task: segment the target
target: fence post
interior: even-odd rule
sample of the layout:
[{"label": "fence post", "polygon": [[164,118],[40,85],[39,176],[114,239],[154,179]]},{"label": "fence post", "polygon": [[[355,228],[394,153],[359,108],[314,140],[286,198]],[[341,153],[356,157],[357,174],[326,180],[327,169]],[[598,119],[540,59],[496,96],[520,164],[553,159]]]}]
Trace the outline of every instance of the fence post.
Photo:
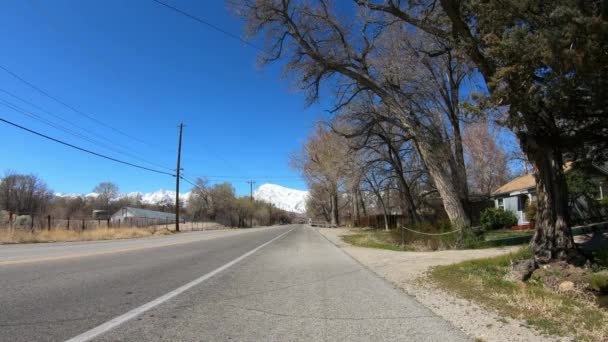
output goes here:
[{"label": "fence post", "polygon": [[67,230],[71,229],[70,228],[70,217],[68,217],[67,220]]},{"label": "fence post", "polygon": [[51,216],[49,215],[47,215],[47,230],[50,231],[51,229]]},{"label": "fence post", "polygon": [[82,231],[86,230],[85,229],[85,221],[86,220],[82,219]]},{"label": "fence post", "polygon": [[109,230],[110,226],[110,218],[107,218],[107,227]]},{"label": "fence post", "polygon": [[33,233],[34,229],[34,223],[35,215],[33,214],[31,214],[30,227],[30,228]]}]

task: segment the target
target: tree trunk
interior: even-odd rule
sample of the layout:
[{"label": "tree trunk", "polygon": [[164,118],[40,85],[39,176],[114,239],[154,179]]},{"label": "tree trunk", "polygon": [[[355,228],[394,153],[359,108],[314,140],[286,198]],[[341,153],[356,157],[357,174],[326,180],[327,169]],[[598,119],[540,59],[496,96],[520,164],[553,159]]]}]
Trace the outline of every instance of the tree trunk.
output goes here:
[{"label": "tree trunk", "polygon": [[361,190],[358,190],[358,197],[360,201],[360,205],[363,215],[363,216],[367,216],[367,210],[364,199],[361,193]]},{"label": "tree trunk", "polygon": [[378,198],[383,210],[383,214],[385,229],[387,231],[389,231],[388,216],[388,211],[386,206],[382,198],[382,196],[381,194],[377,194]]},{"label": "tree trunk", "polygon": [[458,174],[454,175],[451,168],[445,165],[446,153],[452,153],[449,151],[438,151],[438,149],[447,147],[444,145],[430,145],[426,142],[420,142],[418,145],[423,160],[442,200],[444,208],[452,225],[456,228],[470,227],[471,221],[467,209],[467,201],[463,201],[463,196]]},{"label": "tree trunk", "polygon": [[333,191],[330,195],[330,203],[331,211],[330,216],[331,220],[330,224],[337,226],[339,225],[339,218],[338,197],[338,193],[337,191]]},{"label": "tree trunk", "polygon": [[396,174],[397,178],[398,184],[400,191],[399,190],[400,201],[400,205],[403,215],[406,216],[410,224],[413,225],[419,222],[420,220],[416,210],[416,206],[413,198],[411,192],[410,188],[405,179],[402,173]]},{"label": "tree trunk", "polygon": [[537,211],[535,223],[535,233],[531,243],[536,263],[543,264],[554,261],[579,261],[581,256],[574,242],[569,220],[568,205],[568,194],[566,180],[564,174],[562,153],[555,145],[544,141],[540,138],[527,135],[519,134],[521,144],[535,170],[537,201]]},{"label": "tree trunk", "polygon": [[358,189],[354,189],[352,192],[352,196],[353,214],[354,215],[353,222],[353,226],[357,228],[360,224],[360,220],[359,199],[359,194]]}]

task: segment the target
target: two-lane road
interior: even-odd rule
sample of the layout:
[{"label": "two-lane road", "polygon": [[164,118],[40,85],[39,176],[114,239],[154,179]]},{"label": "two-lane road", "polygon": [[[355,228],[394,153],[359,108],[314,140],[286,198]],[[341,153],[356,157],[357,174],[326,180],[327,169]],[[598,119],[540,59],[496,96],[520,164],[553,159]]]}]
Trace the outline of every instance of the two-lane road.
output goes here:
[{"label": "two-lane road", "polygon": [[400,340],[455,341],[467,339],[464,335],[414,300],[371,273],[326,240],[312,228],[297,225],[280,227],[227,232],[207,232],[182,234],[166,238],[32,246],[0,246],[0,341],[61,341],[75,337],[79,340],[94,339],[111,341],[240,340],[254,341],[267,340]]}]

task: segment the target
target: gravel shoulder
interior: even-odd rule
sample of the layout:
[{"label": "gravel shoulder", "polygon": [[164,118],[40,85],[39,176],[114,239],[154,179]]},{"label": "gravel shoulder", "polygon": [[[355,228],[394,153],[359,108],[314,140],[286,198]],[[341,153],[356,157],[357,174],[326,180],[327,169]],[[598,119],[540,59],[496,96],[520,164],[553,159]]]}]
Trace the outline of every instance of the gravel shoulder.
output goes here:
[{"label": "gravel shoulder", "polygon": [[378,275],[400,288],[435,313],[448,321],[471,337],[484,341],[546,341],[567,340],[556,337],[543,336],[535,330],[528,327],[524,321],[505,318],[468,301],[449,294],[425,280],[425,273],[434,266],[456,263],[467,260],[492,257],[509,253],[518,250],[518,246],[473,250],[451,250],[431,252],[403,252],[369,248],[355,247],[344,242],[339,236],[351,234],[350,229],[334,228],[318,228],[319,232],[331,242],[339,247],[354,259]]}]

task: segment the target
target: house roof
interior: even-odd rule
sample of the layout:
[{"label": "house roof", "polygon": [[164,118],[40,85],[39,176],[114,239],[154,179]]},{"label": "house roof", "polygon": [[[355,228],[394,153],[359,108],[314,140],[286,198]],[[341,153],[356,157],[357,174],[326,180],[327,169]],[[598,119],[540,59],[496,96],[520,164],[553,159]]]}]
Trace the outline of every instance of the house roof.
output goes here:
[{"label": "house roof", "polygon": [[124,208],[128,211],[135,217],[143,218],[158,219],[175,219],[175,213],[170,213],[151,210],[139,208],[129,207],[123,207],[113,215],[121,215]]},{"label": "house roof", "polygon": [[[518,177],[496,189],[492,194],[493,196],[510,193],[512,192],[533,189],[536,185],[535,179],[533,174],[527,174],[522,176]],[[608,169],[603,165],[591,164],[595,169],[608,176]],[[572,169],[574,162],[567,162],[564,166],[564,171],[566,172]]]},{"label": "house roof", "polygon": [[510,193],[516,191],[526,190],[534,188],[536,184],[533,174],[527,174],[522,176],[518,177],[496,189],[493,193],[493,195],[497,195],[501,194]]}]

